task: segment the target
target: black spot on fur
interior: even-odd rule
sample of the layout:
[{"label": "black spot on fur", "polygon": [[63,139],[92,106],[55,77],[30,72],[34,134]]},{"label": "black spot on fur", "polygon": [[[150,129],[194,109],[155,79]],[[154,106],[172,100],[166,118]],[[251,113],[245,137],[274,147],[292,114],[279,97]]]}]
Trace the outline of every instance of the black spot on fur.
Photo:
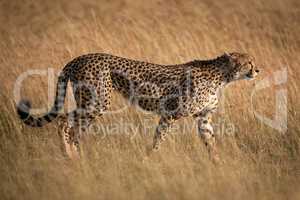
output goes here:
[{"label": "black spot on fur", "polygon": [[51,115],[47,115],[43,118],[48,122],[51,122],[52,120],[50,116]]}]

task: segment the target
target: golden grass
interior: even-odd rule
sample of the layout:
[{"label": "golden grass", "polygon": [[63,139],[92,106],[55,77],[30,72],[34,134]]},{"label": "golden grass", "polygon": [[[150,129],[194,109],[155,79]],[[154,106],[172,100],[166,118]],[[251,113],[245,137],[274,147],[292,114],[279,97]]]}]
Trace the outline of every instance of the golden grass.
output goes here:
[{"label": "golden grass", "polygon": [[[295,199],[300,198],[300,170],[299,97],[298,88],[300,73],[299,67],[300,39],[300,3],[296,0],[283,1],[277,0],[234,1],[230,0],[212,2],[208,0],[175,1],[98,1],[94,0],[70,2],[65,0],[41,1],[4,1],[0,3],[0,58],[1,62],[0,85],[0,199]],[[221,156],[227,163],[215,166],[209,159],[205,148],[196,135],[195,125],[192,119],[184,119],[175,128],[160,152],[150,160],[143,162],[146,147],[151,144],[155,126],[158,120],[156,116],[130,108],[113,115],[109,114],[98,122],[103,128],[85,138],[82,159],[76,162],[70,161],[63,156],[55,123],[40,129],[24,127],[15,114],[13,92],[14,84],[18,76],[27,70],[55,68],[57,72],[73,57],[90,52],[105,52],[136,59],[166,64],[185,62],[196,58],[200,59],[216,57],[225,51],[237,51],[248,52],[255,57],[263,72],[256,82],[240,82],[231,86],[225,90],[225,100],[215,117],[215,121],[225,125],[224,133],[229,125],[234,125],[234,135],[219,134],[218,141]],[[259,113],[269,117],[274,116],[276,105],[276,92],[281,89],[287,89],[288,131],[283,134],[264,124],[254,116],[250,99],[255,84],[266,78],[274,78],[273,73],[281,69],[288,69],[288,82],[278,86],[272,85],[265,89],[258,91],[253,99],[254,107]],[[36,108],[51,105],[53,96],[47,97],[47,80],[41,76],[35,76],[25,80],[22,89],[22,96],[30,99]],[[120,108],[125,102],[117,94],[114,98],[114,109]]]}]

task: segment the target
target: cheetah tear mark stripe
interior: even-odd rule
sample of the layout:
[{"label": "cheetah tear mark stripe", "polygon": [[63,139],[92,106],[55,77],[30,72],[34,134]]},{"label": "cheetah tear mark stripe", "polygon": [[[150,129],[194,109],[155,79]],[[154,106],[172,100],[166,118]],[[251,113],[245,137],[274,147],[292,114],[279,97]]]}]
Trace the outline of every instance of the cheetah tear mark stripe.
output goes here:
[{"label": "cheetah tear mark stripe", "polygon": [[58,115],[59,110],[61,110],[64,104],[66,93],[67,85],[69,77],[67,71],[62,71],[58,78],[56,93],[55,101],[53,106],[50,111],[43,116],[41,117],[36,118],[30,114],[30,110],[31,106],[30,102],[26,100],[22,100],[18,103],[17,108],[17,112],[21,120],[27,125],[34,127],[41,127],[48,123],[49,123],[55,119]]}]

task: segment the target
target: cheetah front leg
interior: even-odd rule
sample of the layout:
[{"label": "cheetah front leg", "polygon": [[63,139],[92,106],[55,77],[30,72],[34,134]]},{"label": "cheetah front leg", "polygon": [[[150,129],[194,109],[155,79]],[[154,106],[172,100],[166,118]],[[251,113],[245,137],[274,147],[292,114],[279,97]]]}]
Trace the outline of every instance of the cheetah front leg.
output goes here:
[{"label": "cheetah front leg", "polygon": [[158,151],[162,142],[164,141],[168,133],[169,128],[170,128],[174,121],[170,118],[164,117],[162,117],[159,122],[159,124],[156,129],[155,135],[153,141],[152,151]]},{"label": "cheetah front leg", "polygon": [[197,121],[198,127],[198,134],[201,139],[202,139],[208,150],[209,154],[211,158],[214,162],[219,162],[220,160],[217,150],[216,145],[216,140],[214,132],[212,125],[212,113],[209,111],[205,111],[195,116]]}]

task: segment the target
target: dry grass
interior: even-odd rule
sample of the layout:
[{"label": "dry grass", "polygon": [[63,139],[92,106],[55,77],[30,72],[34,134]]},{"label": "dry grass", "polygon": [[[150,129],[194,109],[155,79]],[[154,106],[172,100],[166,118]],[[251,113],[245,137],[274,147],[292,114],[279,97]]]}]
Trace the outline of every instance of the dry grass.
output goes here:
[{"label": "dry grass", "polygon": [[[298,0],[273,0],[239,1],[231,0],[210,2],[210,0],[172,1],[108,1],[82,0],[70,3],[65,0],[39,1],[0,1],[0,58],[1,62],[0,109],[0,199],[299,199],[300,172],[299,95],[298,88],[300,73],[299,67],[300,39],[300,4]],[[156,116],[128,108],[115,115],[108,115],[99,121],[104,128],[86,138],[83,158],[75,163],[64,158],[60,150],[60,144],[55,123],[41,129],[35,129],[22,126],[14,111],[14,100],[12,91],[17,77],[25,70],[54,68],[58,71],[73,57],[89,52],[105,52],[127,57],[159,63],[176,63],[183,62],[196,58],[211,58],[226,51],[241,51],[248,52],[255,56],[263,71],[256,83],[265,78],[272,78],[275,71],[287,68],[288,82],[278,86],[273,85],[257,92],[254,98],[254,108],[261,114],[272,117],[275,111],[276,90],[287,89],[288,99],[288,131],[282,134],[258,120],[251,109],[250,95],[254,88],[254,82],[240,82],[225,90],[225,100],[220,111],[214,118],[218,123],[234,125],[235,133],[227,136],[220,135],[218,140],[222,158],[227,162],[223,165],[213,165],[208,158],[206,150],[197,137],[192,119],[182,120],[162,149],[153,159],[145,163],[141,162],[145,154],[146,146],[151,143],[155,125],[158,120]],[[25,80],[22,89],[22,96],[30,98],[35,107],[46,107],[48,101],[47,92],[47,80],[39,75]],[[115,95],[114,100],[115,109],[124,105],[124,101]]]}]

